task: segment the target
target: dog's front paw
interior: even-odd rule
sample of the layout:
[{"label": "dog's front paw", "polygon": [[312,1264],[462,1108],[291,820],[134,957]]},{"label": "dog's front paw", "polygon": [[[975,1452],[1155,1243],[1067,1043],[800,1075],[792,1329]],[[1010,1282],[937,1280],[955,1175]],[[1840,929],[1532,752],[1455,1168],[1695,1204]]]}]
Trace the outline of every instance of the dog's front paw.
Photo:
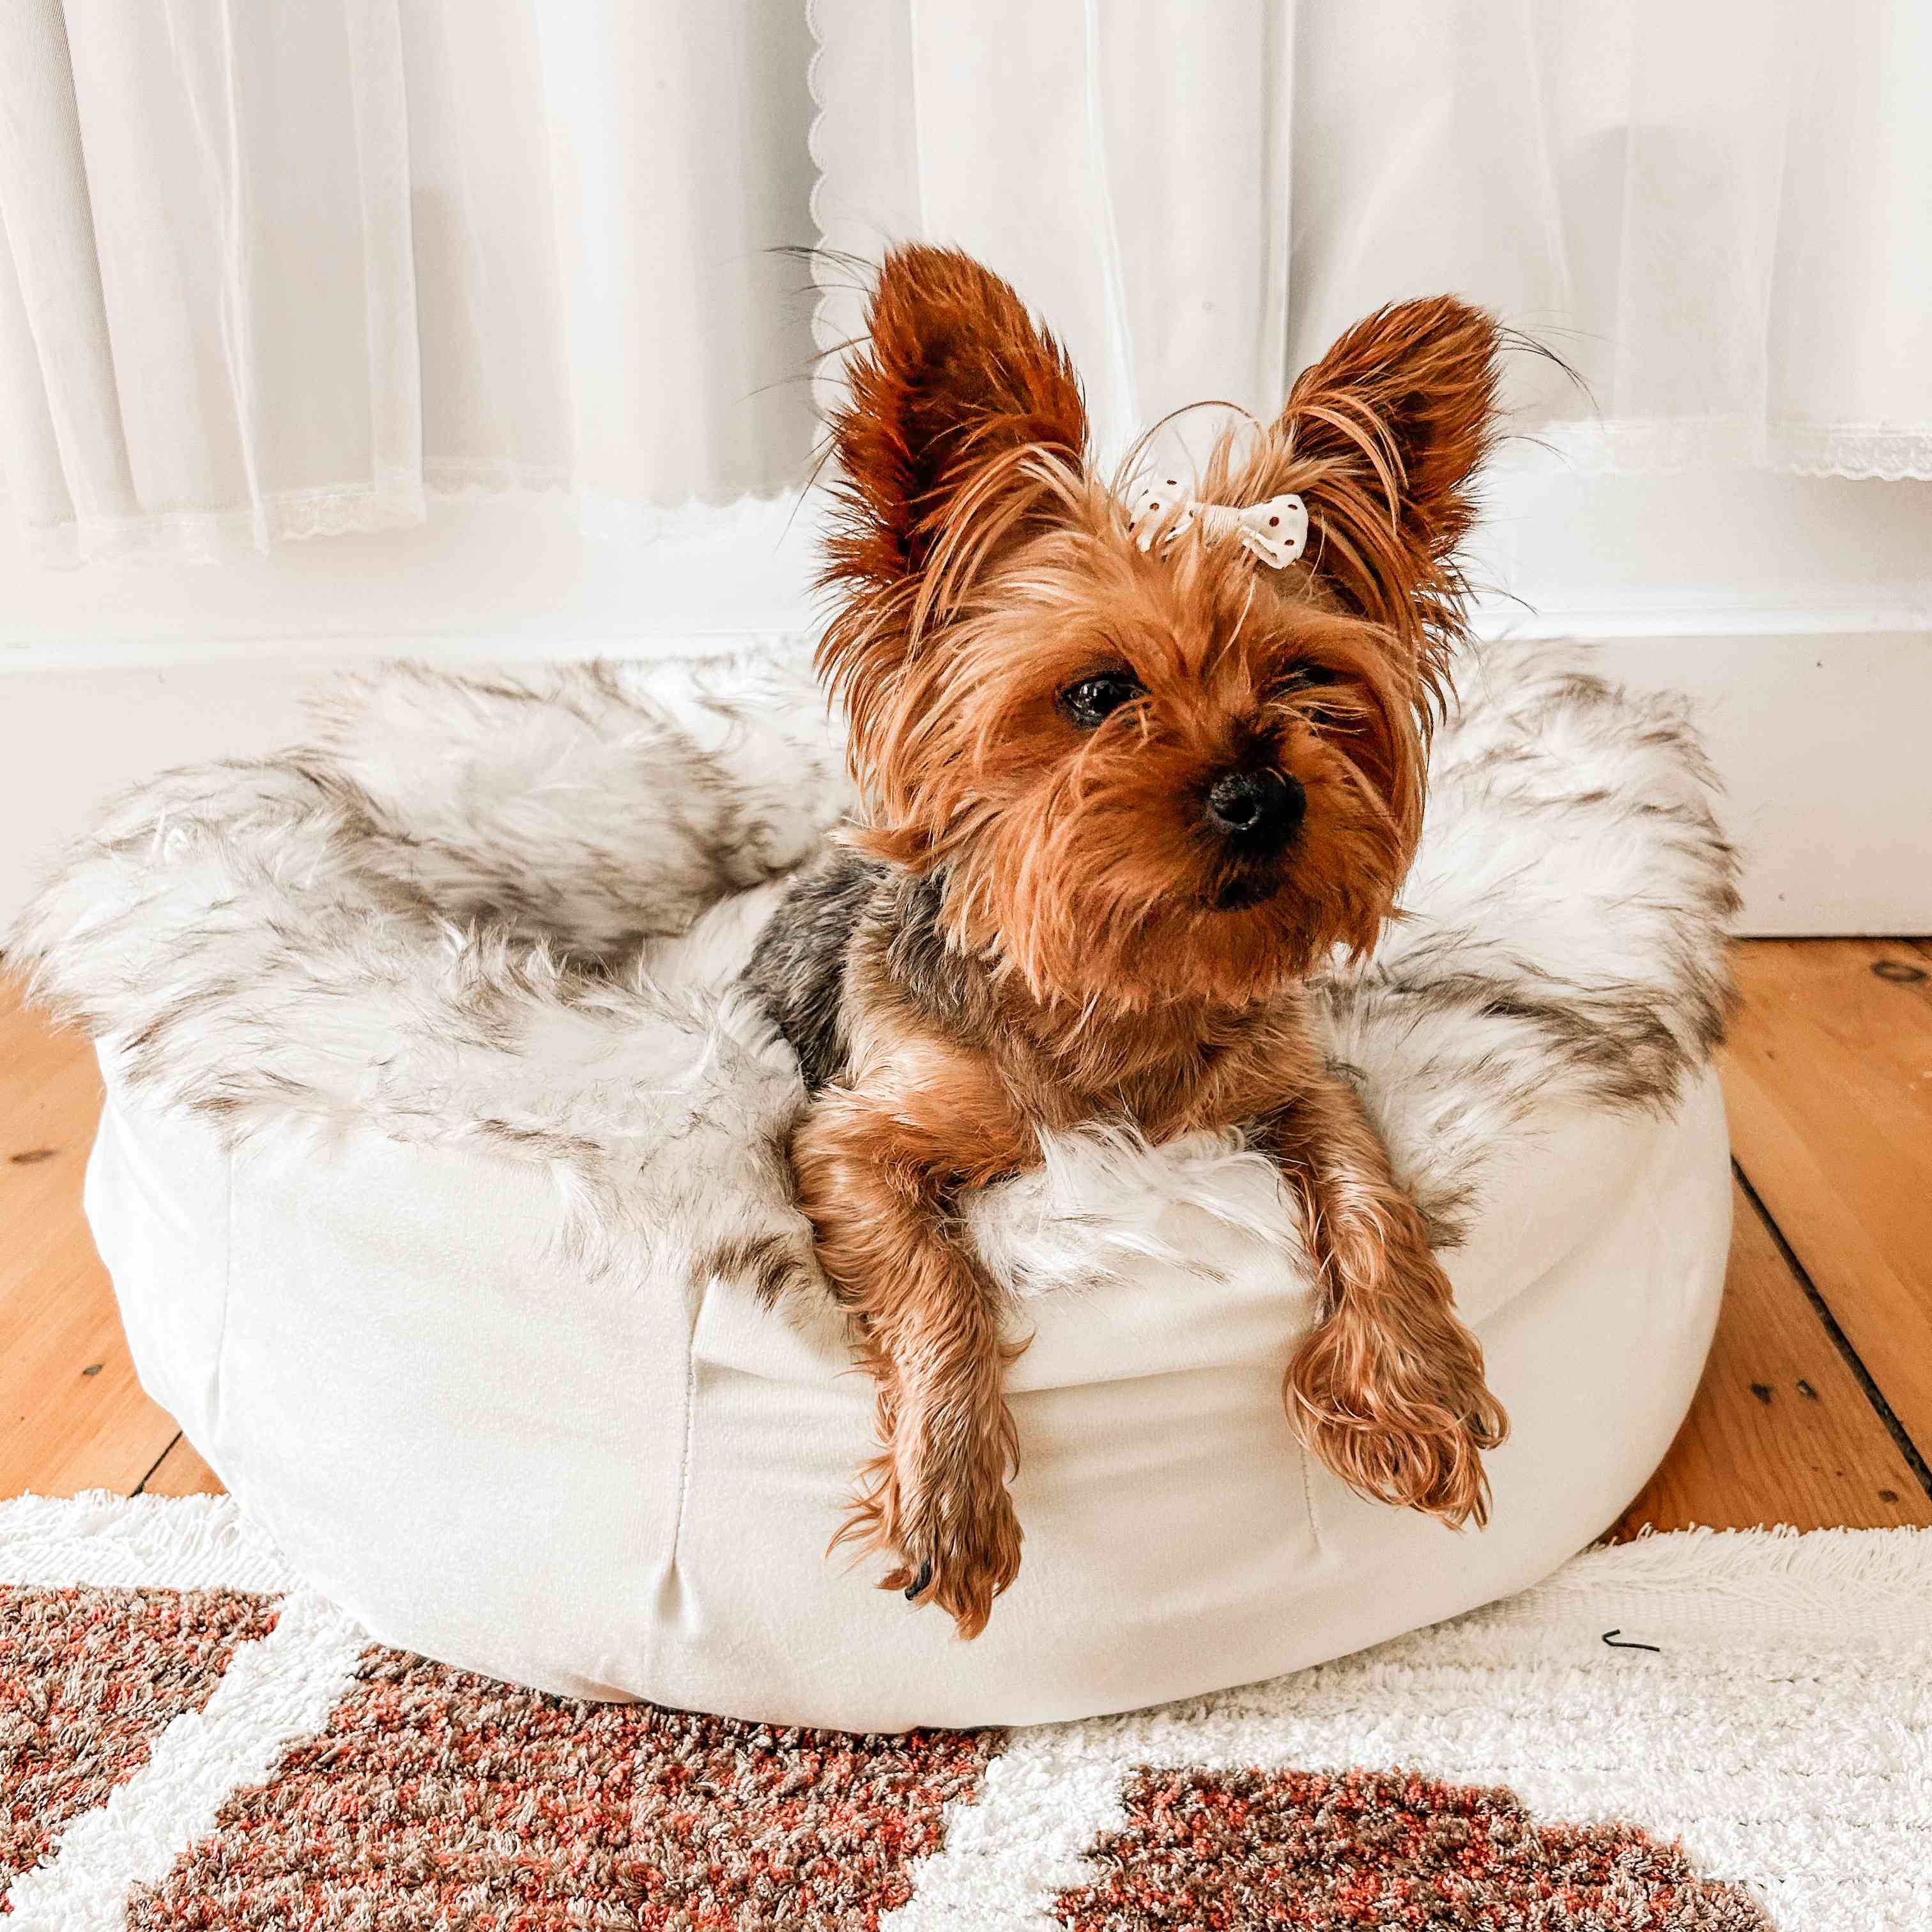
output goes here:
[{"label": "dog's front paw", "polygon": [[1002,1484],[996,1491],[959,1505],[940,1494],[911,1511],[900,1538],[901,1561],[882,1580],[880,1587],[901,1591],[910,1602],[934,1604],[952,1617],[960,1637],[970,1640],[982,1633],[989,1618],[994,1599],[1012,1583],[1019,1569],[1022,1532],[1010,1497]]},{"label": "dog's front paw", "polygon": [[934,1604],[952,1617],[960,1636],[970,1640],[984,1630],[995,1599],[1018,1574],[1022,1534],[999,1465],[977,1458],[970,1465],[947,1462],[930,1473],[902,1449],[880,1454],[864,1471],[860,1488],[833,1543],[855,1541],[886,1555],[890,1565],[879,1587],[898,1592],[914,1604]]},{"label": "dog's front paw", "polygon": [[[1366,1320],[1347,1303],[1304,1344],[1287,1375],[1287,1405],[1310,1448],[1357,1492],[1372,1499],[1431,1514],[1454,1527],[1486,1523],[1490,1493],[1480,1455],[1504,1441],[1508,1418],[1485,1383],[1480,1346],[1454,1315],[1439,1274],[1412,1292],[1375,1303],[1378,1317]],[[1433,1271],[1435,1264],[1424,1258],[1414,1264]]]}]

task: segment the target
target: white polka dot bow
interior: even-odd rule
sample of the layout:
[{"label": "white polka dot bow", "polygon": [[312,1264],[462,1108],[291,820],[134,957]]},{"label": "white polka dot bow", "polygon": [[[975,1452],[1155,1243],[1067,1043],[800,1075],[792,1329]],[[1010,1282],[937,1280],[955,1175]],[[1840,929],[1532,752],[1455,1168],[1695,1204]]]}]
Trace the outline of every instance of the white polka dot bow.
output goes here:
[{"label": "white polka dot bow", "polygon": [[1198,523],[1206,540],[1214,542],[1233,534],[1252,555],[1275,569],[1284,568],[1304,555],[1310,524],[1306,506],[1300,495],[1287,493],[1247,508],[1206,503],[1186,495],[1177,479],[1166,478],[1149,486],[1135,500],[1128,526],[1143,552],[1150,549],[1164,518],[1170,512],[1178,511],[1165,529],[1162,542],[1171,542]]}]

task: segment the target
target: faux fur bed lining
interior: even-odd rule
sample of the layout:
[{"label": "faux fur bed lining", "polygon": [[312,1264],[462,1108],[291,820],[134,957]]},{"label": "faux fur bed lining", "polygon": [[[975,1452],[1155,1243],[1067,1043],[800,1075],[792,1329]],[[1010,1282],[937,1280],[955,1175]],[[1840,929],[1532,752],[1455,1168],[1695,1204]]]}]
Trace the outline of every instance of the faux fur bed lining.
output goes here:
[{"label": "faux fur bed lining", "polygon": [[[852,806],[838,736],[812,685],[804,641],[780,638],[731,656],[671,663],[572,665],[515,678],[464,679],[407,664],[336,683],[321,696],[310,744],[267,760],[176,770],[142,785],[74,850],[11,937],[35,996],[88,1030],[135,1091],[213,1121],[232,1144],[269,1132],[361,1125],[412,1143],[476,1143],[554,1175],[580,1234],[674,1228],[702,1192],[709,1243],[798,1239],[776,1145],[800,1100],[796,1067],[731,982],[775,888]],[[1428,824],[1400,921],[1366,968],[1334,974],[1324,988],[1336,1057],[1355,1071],[1402,1169],[1446,1238],[1477,1202],[1493,1160],[1550,1106],[1666,1108],[1721,1038],[1732,997],[1724,928],[1736,908],[1734,857],[1712,814],[1712,780],[1680,710],[1603,682],[1577,650],[1540,644],[1488,647],[1463,664],[1458,705],[1435,745]],[[1153,1161],[1168,1193],[1240,1154],[1224,1143],[1150,1152],[1106,1130],[1064,1138],[1033,1185],[1045,1228],[1057,1187],[1144,1186]],[[1078,1214],[1060,1238],[1066,1256],[1030,1255],[1032,1273],[1082,1268]]]}]

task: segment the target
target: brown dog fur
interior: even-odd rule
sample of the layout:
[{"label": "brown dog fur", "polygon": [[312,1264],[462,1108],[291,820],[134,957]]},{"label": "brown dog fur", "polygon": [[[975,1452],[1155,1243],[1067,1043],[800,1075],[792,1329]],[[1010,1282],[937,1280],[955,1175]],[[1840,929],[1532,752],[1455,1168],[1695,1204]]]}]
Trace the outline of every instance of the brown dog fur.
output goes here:
[{"label": "brown dog fur", "polygon": [[[880,1446],[843,1533],[886,1554],[886,1585],[941,1604],[970,1637],[1018,1570],[1022,1536],[1008,1492],[1018,1438],[1003,1393],[1005,1313],[956,1216],[959,1193],[1036,1163],[1041,1130],[1124,1120],[1155,1143],[1203,1127],[1240,1126],[1274,1159],[1300,1205],[1325,1292],[1325,1314],[1287,1371],[1287,1404],[1313,1450],[1362,1493],[1462,1523],[1486,1517],[1481,1456],[1506,1426],[1425,1233],[1351,1086],[1324,1058],[1304,985],[1336,947],[1365,956],[1391,912],[1421,826],[1428,728],[1464,619],[1455,552],[1473,519],[1469,488],[1493,434],[1498,329],[1489,316],[1447,297],[1385,308],[1354,327],[1295,383],[1279,418],[1258,434],[1223,439],[1195,489],[1202,500],[1243,506],[1297,491],[1310,513],[1308,555],[1279,572],[1200,527],[1138,545],[1115,487],[1090,472],[1082,392],[1065,353],[1004,283],[959,253],[918,246],[887,256],[833,438],[844,479],[826,580],[838,599],[819,662],[850,716],[851,762],[869,808],[852,842],[888,869],[875,908],[855,924],[843,970],[844,1064],[803,1119],[794,1148],[802,1201],[878,1389]],[[1284,849],[1255,858],[1216,835],[1202,803],[1218,774],[1263,769],[1299,781],[1306,812]],[[932,886],[946,990],[921,994],[903,963],[898,912],[917,880]],[[1070,712],[1070,695],[1131,691],[1096,724]]]}]

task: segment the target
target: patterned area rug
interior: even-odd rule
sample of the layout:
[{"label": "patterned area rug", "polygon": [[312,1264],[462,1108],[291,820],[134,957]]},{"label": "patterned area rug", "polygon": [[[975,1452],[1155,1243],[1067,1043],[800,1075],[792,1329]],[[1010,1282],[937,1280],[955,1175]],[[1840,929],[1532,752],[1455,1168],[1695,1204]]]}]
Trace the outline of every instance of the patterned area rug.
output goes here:
[{"label": "patterned area rug", "polygon": [[1527,1596],[1354,1657],[1271,1683],[1130,1716],[1016,1732],[858,1737],[775,1729],[638,1706],[596,1706],[524,1691],[382,1648],[292,1580],[227,1500],[96,1498],[0,1504],[0,1914],[8,1932],[262,1932],[284,1928],[525,1932],[589,1928],[1198,1932],[1252,1927],[1553,1932],[1922,1932],[1932,1924],[1932,1532],[1670,1535],[1586,1555]]}]

